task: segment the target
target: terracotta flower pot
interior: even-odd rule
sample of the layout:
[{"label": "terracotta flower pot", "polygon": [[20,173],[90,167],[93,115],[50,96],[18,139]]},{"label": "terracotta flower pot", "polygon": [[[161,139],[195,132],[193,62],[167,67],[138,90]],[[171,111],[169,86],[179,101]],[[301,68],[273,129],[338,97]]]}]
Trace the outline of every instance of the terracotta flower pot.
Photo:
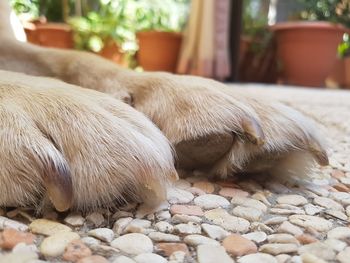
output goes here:
[{"label": "terracotta flower pot", "polygon": [[277,24],[271,28],[275,32],[277,39],[277,49],[278,57],[282,63],[283,73],[283,82],[287,84],[296,85],[318,87],[324,87],[326,77],[330,72],[337,58],[337,47],[342,40],[343,34],[348,30],[340,25],[333,24],[326,22],[286,22]]},{"label": "terracotta flower pot", "polygon": [[138,32],[137,37],[139,45],[139,50],[137,56],[139,64],[147,71],[162,71],[175,72],[176,70],[177,62],[181,46],[182,37],[180,33],[168,32],[146,31],[142,32]]},{"label": "terracotta flower pot", "polygon": [[116,63],[123,66],[127,67],[127,60],[125,59],[125,55],[115,41],[108,41],[104,46],[103,48],[98,54],[107,59],[111,60]]},{"label": "terracotta flower pot", "polygon": [[63,48],[73,48],[74,46],[72,29],[66,24],[54,23],[48,23],[40,24],[42,23],[34,24],[28,25],[30,24],[25,25],[25,31],[27,36],[27,40],[32,43],[35,44],[48,47]]}]

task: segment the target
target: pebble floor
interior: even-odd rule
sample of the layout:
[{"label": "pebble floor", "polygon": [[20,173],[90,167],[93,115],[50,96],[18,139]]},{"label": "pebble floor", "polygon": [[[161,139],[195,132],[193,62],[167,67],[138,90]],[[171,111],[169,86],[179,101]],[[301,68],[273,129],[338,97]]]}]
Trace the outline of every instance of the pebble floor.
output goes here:
[{"label": "pebble floor", "polygon": [[45,262],[114,263],[161,263],[166,262],[179,263],[183,262],[216,263],[236,262],[243,263],[312,263],[333,262],[350,263],[350,92],[342,91],[332,91],[247,85],[239,88],[242,92],[253,93],[285,102],[313,118],[320,124],[324,134],[329,140],[330,166],[314,170],[314,179],[309,183],[286,184],[277,179],[255,178],[242,178],[225,181],[209,181],[204,177],[194,175],[178,181],[173,189],[169,191],[167,202],[156,211],[149,212],[142,206],[131,205],[122,208],[118,211],[100,210],[85,214],[77,213],[60,213],[48,211],[38,218],[31,210],[21,208],[11,209],[0,209],[0,263],[14,262],[33,263]]}]

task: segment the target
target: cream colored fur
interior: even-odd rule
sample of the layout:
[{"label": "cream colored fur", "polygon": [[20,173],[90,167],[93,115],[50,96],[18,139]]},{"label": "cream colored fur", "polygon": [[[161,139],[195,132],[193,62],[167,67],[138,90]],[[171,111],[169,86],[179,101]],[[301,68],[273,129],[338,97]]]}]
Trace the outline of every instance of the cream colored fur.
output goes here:
[{"label": "cream colored fur", "polygon": [[[31,202],[46,189],[53,189],[51,199],[56,207],[64,210],[71,206],[59,194],[67,188],[55,183],[45,182],[45,171],[48,167],[47,162],[54,164],[55,172],[60,174],[59,166],[70,172],[72,192],[72,208],[81,208],[110,204],[113,200],[123,198],[126,191],[139,200],[144,198],[151,203],[158,203],[165,195],[164,184],[175,176],[170,146],[160,132],[138,111],[143,113],[154,122],[176,149],[178,168],[202,170],[211,175],[227,176],[239,172],[264,172],[305,175],[315,160],[324,166],[328,161],[323,140],[310,120],[291,108],[264,98],[248,96],[215,81],[198,77],[182,76],[159,72],[151,73],[138,73],[124,69],[97,56],[83,52],[44,48],[25,43],[17,42],[7,29],[0,28],[0,69],[60,79],[67,83],[44,78],[36,78],[3,71],[0,75],[1,95],[12,103],[2,99],[2,119],[19,121],[18,127],[12,127],[14,134],[20,134],[21,128],[29,124],[28,130],[23,128],[23,139],[19,136],[10,137],[8,148],[16,158],[16,162],[11,162],[12,158],[2,164],[7,171],[4,187],[8,189],[5,199],[0,199],[0,205],[27,204],[26,200]],[[35,158],[35,167],[22,156],[21,146],[26,148]],[[104,92],[133,106],[136,110],[108,96],[91,90]],[[0,11],[0,21],[5,20],[8,15],[3,7]],[[20,176],[27,180],[22,184],[14,183]],[[0,161],[8,156],[0,148]],[[2,125],[5,130],[9,124],[4,121]],[[77,85],[88,89],[83,89],[66,83]],[[44,165],[41,160],[46,155]],[[62,207],[56,205],[55,200],[59,203]]]}]

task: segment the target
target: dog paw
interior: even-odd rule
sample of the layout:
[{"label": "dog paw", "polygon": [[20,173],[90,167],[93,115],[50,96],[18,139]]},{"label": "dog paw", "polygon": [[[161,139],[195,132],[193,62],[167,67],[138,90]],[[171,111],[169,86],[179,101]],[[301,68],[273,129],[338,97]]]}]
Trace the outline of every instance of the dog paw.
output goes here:
[{"label": "dog paw", "polygon": [[163,73],[145,73],[134,75],[127,86],[133,95],[134,107],[148,116],[161,130],[174,146],[177,156],[177,167],[188,170],[203,170],[212,174],[224,177],[232,173],[247,173],[264,172],[277,173],[281,172],[300,175],[305,175],[313,164],[314,160],[322,165],[326,165],[328,161],[323,139],[318,133],[313,122],[295,110],[282,104],[250,96],[212,80],[197,77],[179,76]]},{"label": "dog paw", "polygon": [[164,136],[151,121],[131,107],[104,94],[70,85],[57,80],[32,77],[21,74],[0,71],[0,116],[1,120],[0,147],[0,168],[1,172],[0,197],[0,206],[39,206],[43,200],[50,200],[57,210],[62,211],[69,209],[89,209],[100,206],[112,206],[119,202],[130,201],[143,202],[150,206],[156,205],[166,198],[166,184],[177,177],[174,165],[171,147]]}]

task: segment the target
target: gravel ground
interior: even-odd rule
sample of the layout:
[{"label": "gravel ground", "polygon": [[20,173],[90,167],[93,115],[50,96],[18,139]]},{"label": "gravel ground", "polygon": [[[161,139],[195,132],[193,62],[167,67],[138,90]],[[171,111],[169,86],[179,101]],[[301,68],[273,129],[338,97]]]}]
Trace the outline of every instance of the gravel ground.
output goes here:
[{"label": "gravel ground", "polygon": [[155,212],[149,212],[143,206],[130,205],[117,211],[101,210],[86,214],[74,213],[59,214],[53,211],[47,211],[38,219],[30,209],[0,209],[0,262],[78,262],[151,263],[174,262],[224,263],[228,262],[251,263],[295,263],[350,262],[350,229],[349,225],[350,211],[350,92],[298,89],[250,85],[242,87],[245,91],[255,93],[265,97],[273,97],[293,106],[321,123],[326,137],[329,138],[330,166],[314,171],[315,178],[312,182],[287,184],[273,178],[238,178],[227,181],[209,181],[200,175],[195,175],[178,181],[175,188],[169,191],[168,201]]}]

